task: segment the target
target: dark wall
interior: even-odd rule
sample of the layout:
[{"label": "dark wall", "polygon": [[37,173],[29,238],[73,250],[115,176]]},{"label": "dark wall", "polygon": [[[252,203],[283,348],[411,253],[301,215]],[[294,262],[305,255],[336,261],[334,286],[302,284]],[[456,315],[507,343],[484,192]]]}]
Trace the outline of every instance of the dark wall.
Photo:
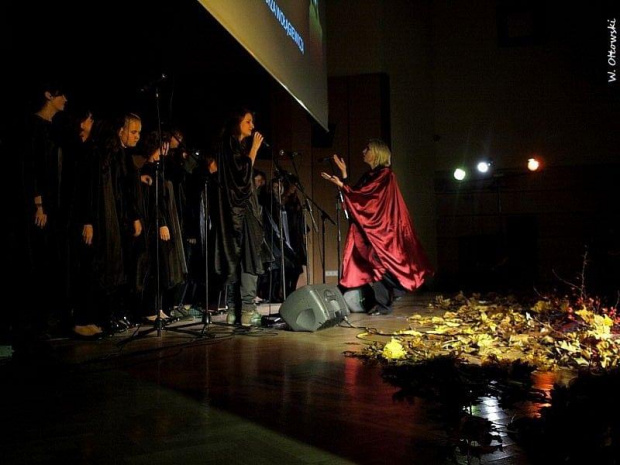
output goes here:
[{"label": "dark wall", "polygon": [[620,138],[616,124],[620,117],[620,84],[608,82],[607,54],[611,45],[607,20],[618,16],[620,9],[617,3],[604,1],[578,2],[573,6],[554,0],[535,1],[497,0],[454,2],[434,1],[433,38],[435,109],[435,130],[439,138],[437,144],[437,169],[448,169],[456,163],[472,163],[481,156],[491,156],[499,167],[510,168],[524,165],[526,159],[534,153],[544,158],[549,166],[616,162]]},{"label": "dark wall", "polygon": [[620,281],[620,204],[616,201],[620,196],[617,180],[620,175],[620,164],[553,167],[540,172],[509,171],[460,183],[451,178],[451,173],[444,173],[436,179],[438,214],[439,271],[437,285],[455,290],[531,290],[536,287],[541,290],[553,287],[566,288],[567,282],[580,286],[584,284],[587,292],[615,299]]},{"label": "dark wall", "polygon": [[[257,111],[260,124],[268,125],[272,79],[205,10],[196,0],[165,0],[155,3],[144,0],[122,1],[118,0],[81,4],[62,0],[54,2],[24,2],[11,0],[0,5],[0,48],[3,58],[2,88],[10,91],[5,93],[5,102],[12,112],[31,111],[33,98],[40,82],[53,78],[62,82],[66,88],[68,97],[67,113],[87,105],[104,117],[130,110],[139,113],[145,120],[145,130],[154,129],[158,120],[183,126],[197,145],[204,145],[219,131],[227,110],[234,106],[243,104]],[[163,75],[168,78],[157,87],[157,99],[153,85],[143,91],[144,87]]]}]

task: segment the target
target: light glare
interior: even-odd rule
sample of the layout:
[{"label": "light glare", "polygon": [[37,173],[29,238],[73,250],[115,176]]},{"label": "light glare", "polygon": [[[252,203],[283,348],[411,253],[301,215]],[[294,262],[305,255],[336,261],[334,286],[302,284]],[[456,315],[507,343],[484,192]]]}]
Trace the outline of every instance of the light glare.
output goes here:
[{"label": "light glare", "polygon": [[466,171],[461,168],[457,168],[454,172],[454,174],[453,174],[455,179],[461,181],[466,177]]},{"label": "light glare", "polygon": [[490,163],[485,161],[482,161],[477,164],[477,170],[481,173],[486,173],[488,172],[490,167]]}]

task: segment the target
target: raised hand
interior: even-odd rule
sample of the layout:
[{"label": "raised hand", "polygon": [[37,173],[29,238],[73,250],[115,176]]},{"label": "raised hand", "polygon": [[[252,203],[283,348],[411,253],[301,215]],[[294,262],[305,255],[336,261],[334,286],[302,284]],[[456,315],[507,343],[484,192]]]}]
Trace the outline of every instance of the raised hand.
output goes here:
[{"label": "raised hand", "polygon": [[347,171],[347,167],[345,161],[336,154],[333,154],[333,159],[335,163],[340,170],[341,172],[342,178],[345,179],[348,177]]},{"label": "raised hand", "polygon": [[263,142],[264,138],[262,134],[260,132],[256,131],[255,133],[254,131],[252,138],[253,138],[252,143],[252,149],[254,149],[258,150]]},{"label": "raised hand", "polygon": [[339,177],[335,175],[331,175],[325,172],[322,172],[321,175],[323,178],[331,182],[337,186],[337,187],[342,188],[344,184]]}]

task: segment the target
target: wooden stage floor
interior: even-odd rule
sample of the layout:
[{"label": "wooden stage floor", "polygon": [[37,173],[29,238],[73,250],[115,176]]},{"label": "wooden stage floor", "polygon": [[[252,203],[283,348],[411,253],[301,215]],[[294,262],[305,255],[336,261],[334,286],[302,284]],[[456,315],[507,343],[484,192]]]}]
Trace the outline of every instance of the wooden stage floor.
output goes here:
[{"label": "wooden stage floor", "polygon": [[[421,398],[412,403],[394,400],[398,389],[382,380],[380,366],[370,366],[359,359],[342,355],[346,351],[359,351],[368,341],[358,337],[366,326],[386,332],[408,328],[406,318],[414,313],[428,314],[431,294],[408,295],[395,304],[395,312],[388,316],[349,315],[354,329],[345,324],[311,333],[260,328],[242,329],[223,324],[224,316],[215,316],[204,337],[165,331],[127,342],[128,333],[93,342],[64,339],[52,341],[52,354],[32,363],[0,363],[0,409],[1,415],[0,464],[115,464],[344,464],[434,464],[467,463],[465,456],[453,457],[446,443],[446,434],[433,418],[433,404]],[[505,464],[532,463],[505,432],[511,416],[501,410],[493,399],[484,399],[477,413],[495,421],[503,440],[503,450],[483,456],[482,463]],[[261,314],[277,313],[277,306],[260,305]],[[197,319],[191,329],[199,332],[202,327]]]}]

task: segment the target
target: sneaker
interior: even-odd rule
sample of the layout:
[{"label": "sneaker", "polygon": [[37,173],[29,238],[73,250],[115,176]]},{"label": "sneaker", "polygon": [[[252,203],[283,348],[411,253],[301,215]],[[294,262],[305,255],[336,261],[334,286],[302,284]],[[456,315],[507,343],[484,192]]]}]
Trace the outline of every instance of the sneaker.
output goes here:
[{"label": "sneaker", "polygon": [[241,315],[241,324],[244,326],[254,326],[258,327],[261,326],[261,315],[255,310],[250,311],[243,311]]},{"label": "sneaker", "polygon": [[178,306],[172,309],[171,313],[171,317],[175,318],[180,320],[193,319],[192,315],[190,313],[189,309],[185,309],[185,307],[181,305]]}]

